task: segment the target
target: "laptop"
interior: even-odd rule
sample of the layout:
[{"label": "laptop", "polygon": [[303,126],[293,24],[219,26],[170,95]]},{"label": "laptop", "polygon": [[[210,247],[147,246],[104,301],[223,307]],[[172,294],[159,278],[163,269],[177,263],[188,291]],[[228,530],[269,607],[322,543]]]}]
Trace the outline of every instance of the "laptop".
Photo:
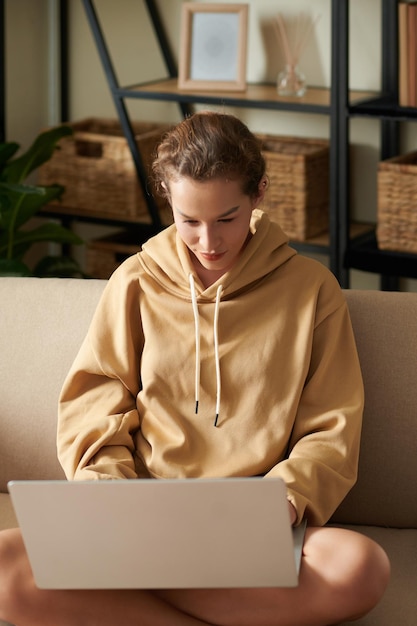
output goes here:
[{"label": "laptop", "polygon": [[8,486],[37,586],[46,589],[139,589],[297,586],[305,526],[293,530],[290,523],[285,483],[279,478],[227,478],[223,479],[189,479],[90,481],[10,481]]}]

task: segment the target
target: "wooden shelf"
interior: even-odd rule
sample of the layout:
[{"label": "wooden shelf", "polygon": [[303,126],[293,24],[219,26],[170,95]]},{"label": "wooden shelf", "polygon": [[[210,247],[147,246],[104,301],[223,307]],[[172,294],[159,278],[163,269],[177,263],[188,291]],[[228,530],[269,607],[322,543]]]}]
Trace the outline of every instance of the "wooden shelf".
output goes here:
[{"label": "wooden shelf", "polygon": [[91,211],[84,209],[64,206],[60,204],[51,204],[44,207],[40,213],[43,217],[47,217],[63,219],[75,219],[83,221],[106,223],[112,225],[123,225],[127,224],[140,227],[151,228],[152,224],[149,216],[145,215],[139,216],[134,216],[118,213],[118,211],[102,213],[95,211]]},{"label": "wooden shelf", "polygon": [[303,97],[285,97],[279,96],[274,85],[270,84],[248,84],[245,91],[216,91],[208,90],[202,91],[178,89],[177,79],[168,79],[161,81],[153,82],[145,84],[133,86],[128,89],[133,92],[145,94],[172,97],[175,102],[179,98],[187,98],[189,97],[196,98],[199,102],[201,97],[229,100],[239,99],[241,101],[247,101],[251,103],[259,101],[273,102],[274,104],[283,103],[295,103],[304,105],[309,104],[319,106],[329,106],[330,102],[330,90],[324,89],[309,87]]},{"label": "wooden shelf", "polygon": [[417,278],[417,255],[415,254],[396,251],[384,250],[379,248],[375,234],[375,230],[368,235],[362,238],[357,242],[353,242],[347,252],[347,262],[349,267],[364,271],[387,276]]},{"label": "wooden shelf", "polygon": [[[152,225],[149,219],[129,216],[120,216],[117,212],[113,213],[101,213],[60,205],[51,204],[43,208],[39,215],[46,218],[53,218],[84,221],[131,228],[132,232],[136,231],[138,235],[150,236],[158,232]],[[300,251],[308,251],[328,253],[330,246],[330,238],[329,233],[327,231],[303,241],[290,240],[290,245]],[[351,223],[350,228],[350,238],[353,240],[360,238],[374,231],[375,226],[371,224],[357,223]]]},{"label": "wooden shelf", "polygon": [[[330,236],[328,231],[327,231],[303,241],[290,240],[290,245],[298,251],[300,252],[321,253],[328,254],[330,247]],[[374,224],[351,222],[349,230],[349,236],[352,241],[361,240],[374,232],[375,228]]]},{"label": "wooden shelf", "polygon": [[[366,223],[360,223],[352,222],[350,225],[350,238],[355,239],[371,232],[375,229],[374,225]],[[318,235],[307,240],[309,244],[320,246],[324,246],[329,245],[329,235],[327,231]],[[299,241],[294,243],[300,243]]]},{"label": "wooden shelf", "polygon": [[[246,106],[252,108],[296,110],[326,114],[330,113],[331,90],[326,88],[308,87],[304,97],[283,97],[278,95],[275,84],[248,84],[246,90],[241,92],[229,91],[196,91],[179,89],[176,78],[127,87],[119,89],[119,94],[124,97],[165,100],[175,102],[214,103],[219,101],[227,105]],[[375,92],[366,91],[353,91],[350,95],[350,102],[355,102],[375,98]]]}]

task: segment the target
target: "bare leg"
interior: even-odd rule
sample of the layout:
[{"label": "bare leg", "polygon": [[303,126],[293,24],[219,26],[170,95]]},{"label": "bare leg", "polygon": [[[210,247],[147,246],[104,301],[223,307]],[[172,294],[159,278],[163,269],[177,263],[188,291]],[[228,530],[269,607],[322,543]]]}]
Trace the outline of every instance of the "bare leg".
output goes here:
[{"label": "bare leg", "polygon": [[307,529],[299,584],[297,588],[245,589],[221,590],[160,591],[159,596],[203,619],[222,626],[324,626],[358,618],[368,612],[379,602],[388,584],[390,569],[388,558],[381,548],[363,535],[336,528]]},{"label": "bare leg", "polygon": [[339,529],[324,528],[307,530],[304,554],[299,587],[292,589],[174,590],[151,593],[136,591],[83,591],[43,591],[35,587],[19,530],[0,532],[0,617],[21,626],[113,626],[116,622],[128,626],[164,625],[193,626],[199,624],[213,624],[221,626],[320,626],[355,618],[369,611],[381,598],[389,579],[389,562],[382,549],[362,535]]},{"label": "bare leg", "polygon": [[19,529],[14,529],[0,532],[0,618],[11,622],[17,626],[113,626],[118,623],[127,626],[169,626],[201,626],[207,623],[184,613],[150,592],[138,591],[51,591],[38,589],[35,585]]}]

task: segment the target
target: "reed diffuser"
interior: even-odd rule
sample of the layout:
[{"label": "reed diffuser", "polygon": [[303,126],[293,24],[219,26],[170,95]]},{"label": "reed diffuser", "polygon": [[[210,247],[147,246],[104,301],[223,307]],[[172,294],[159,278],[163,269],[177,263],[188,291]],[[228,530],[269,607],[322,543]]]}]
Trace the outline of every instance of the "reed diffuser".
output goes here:
[{"label": "reed diffuser", "polygon": [[312,20],[310,16],[300,12],[295,19],[286,21],[279,12],[274,19],[274,26],[277,37],[282,44],[285,60],[285,69],[279,73],[277,81],[277,90],[279,95],[284,96],[289,96],[302,97],[306,91],[306,78],[299,68],[299,61],[306,44],[312,28],[312,27],[318,19]]}]

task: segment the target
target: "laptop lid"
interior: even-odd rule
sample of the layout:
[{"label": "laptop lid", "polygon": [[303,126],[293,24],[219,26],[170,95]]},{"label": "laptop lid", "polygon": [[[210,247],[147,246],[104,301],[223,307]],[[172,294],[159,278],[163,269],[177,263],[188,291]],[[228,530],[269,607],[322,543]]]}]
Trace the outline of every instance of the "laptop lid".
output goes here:
[{"label": "laptop lid", "polygon": [[80,481],[11,481],[8,486],[36,582],[40,588],[57,589],[201,588],[297,586],[303,536],[303,529],[293,537],[284,482],[278,478],[230,478],[222,479]]}]

